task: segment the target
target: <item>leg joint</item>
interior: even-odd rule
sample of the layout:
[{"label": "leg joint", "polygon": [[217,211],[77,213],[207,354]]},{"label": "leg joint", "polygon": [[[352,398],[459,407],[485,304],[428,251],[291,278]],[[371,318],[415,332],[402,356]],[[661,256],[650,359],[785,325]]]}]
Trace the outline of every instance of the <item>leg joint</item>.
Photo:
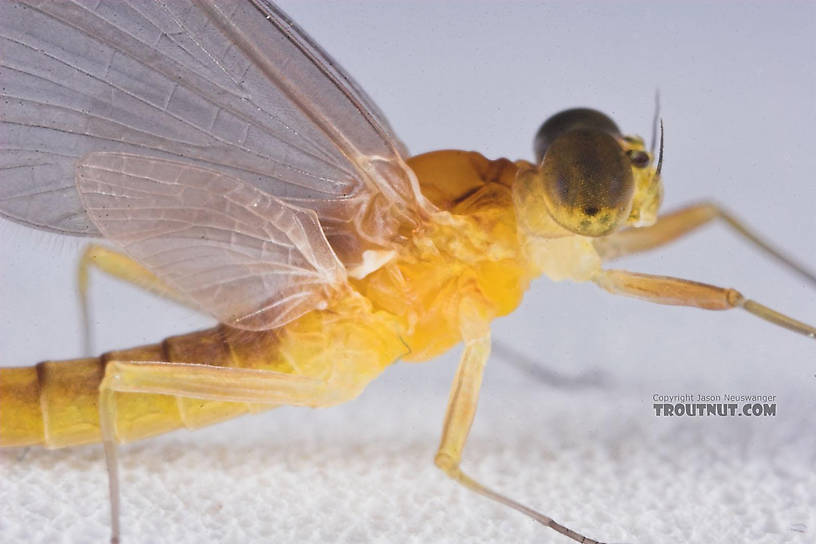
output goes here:
[{"label": "leg joint", "polygon": [[738,291],[732,288],[728,288],[726,294],[726,299],[728,303],[733,307],[742,306],[745,300],[744,296]]},{"label": "leg joint", "polygon": [[435,457],[434,464],[444,472],[447,474],[452,476],[454,473],[459,472],[458,463],[452,456],[447,453],[443,452],[438,452]]}]

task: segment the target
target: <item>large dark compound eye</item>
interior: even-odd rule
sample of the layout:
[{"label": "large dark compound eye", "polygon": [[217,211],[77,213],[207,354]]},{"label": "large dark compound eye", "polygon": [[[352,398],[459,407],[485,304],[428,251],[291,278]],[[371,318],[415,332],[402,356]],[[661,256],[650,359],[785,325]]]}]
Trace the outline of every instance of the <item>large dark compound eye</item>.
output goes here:
[{"label": "large dark compound eye", "polygon": [[613,232],[625,222],[630,213],[635,184],[631,163],[615,137],[607,131],[594,128],[573,128],[562,132],[549,143],[539,165],[539,177],[550,214],[557,223],[573,232],[585,236],[602,236]]},{"label": "large dark compound eye", "polygon": [[574,129],[587,129],[606,133],[616,137],[621,137],[620,130],[613,120],[599,111],[588,108],[574,108],[559,112],[545,121],[536,134],[534,142],[534,148],[537,162],[540,163],[547,150],[558,137]]}]

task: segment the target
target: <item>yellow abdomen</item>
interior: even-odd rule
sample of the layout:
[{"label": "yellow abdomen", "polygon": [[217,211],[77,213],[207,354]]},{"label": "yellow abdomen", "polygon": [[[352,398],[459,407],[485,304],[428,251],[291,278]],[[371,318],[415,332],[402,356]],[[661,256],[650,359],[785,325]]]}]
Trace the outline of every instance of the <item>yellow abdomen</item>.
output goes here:
[{"label": "yellow abdomen", "polygon": [[[510,188],[515,177],[516,165],[504,159],[489,161],[477,153],[441,151],[415,157],[408,161],[419,177],[423,191],[443,212],[403,246],[396,259],[361,280],[351,280],[359,293],[349,292],[325,310],[315,310],[277,330],[258,332],[239,331],[222,326],[213,329],[169,338],[161,343],[112,352],[97,358],[44,362],[32,367],[0,369],[0,446],[44,445],[53,448],[99,441],[101,437],[98,410],[99,387],[109,361],[160,361],[261,369],[333,381],[344,401],[358,394],[380,372],[399,357],[414,361],[425,360],[444,352],[460,341],[460,303],[467,297],[478,296],[493,318],[510,312],[518,305],[531,277],[520,254]],[[182,427],[195,428],[268,407],[151,394],[116,393],[116,438],[125,443]]]},{"label": "yellow abdomen", "polygon": [[[407,351],[399,336],[399,324],[393,316],[375,310],[360,296],[348,296],[326,310],[312,311],[281,329],[259,332],[241,331],[222,326],[213,329],[168,338],[161,343],[108,353],[100,357],[62,361],[49,361],[30,367],[0,369],[0,447],[42,444],[49,449],[101,441],[98,408],[99,387],[108,361],[163,361],[262,369],[329,380],[349,399],[356,395],[387,366]],[[271,407],[152,394],[116,393],[116,435],[119,442],[129,442],[183,427],[197,428],[253,411],[267,409]]]}]

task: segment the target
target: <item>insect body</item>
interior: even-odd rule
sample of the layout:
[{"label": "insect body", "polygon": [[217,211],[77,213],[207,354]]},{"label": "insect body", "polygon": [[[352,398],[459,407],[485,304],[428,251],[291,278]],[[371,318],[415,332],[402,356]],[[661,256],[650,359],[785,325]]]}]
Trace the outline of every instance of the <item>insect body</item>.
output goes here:
[{"label": "insect body", "polygon": [[698,204],[657,219],[661,196],[662,135],[659,155],[637,138],[624,136],[612,120],[595,110],[571,109],[551,117],[536,137],[537,162],[489,160],[474,152],[440,151],[411,158],[374,105],[353,81],[275,6],[260,0],[244,3],[102,4],[93,9],[70,3],[7,3],[2,5],[3,137],[0,214],[27,225],[75,235],[105,236],[118,250],[91,246],[83,262],[212,314],[221,321],[220,327],[94,358],[0,370],[0,446],[42,444],[50,448],[103,440],[111,484],[113,539],[119,539],[116,442],[143,438],[183,426],[197,427],[250,411],[282,405],[328,406],[351,399],[395,359],[424,361],[463,341],[464,351],[451,393],[436,463],[449,477],[580,542],[595,542],[475,481],[461,471],[460,463],[490,348],[490,321],[515,309],[531,279],[543,274],[555,280],[592,281],[608,291],[660,303],[723,309],[738,308],[811,337],[815,329],[747,299],[737,291],[678,279],[603,268],[604,260],[661,245],[713,219],[722,218],[773,255],[792,264],[713,204]]},{"label": "insect body", "polygon": [[[70,362],[47,362],[35,367],[0,370],[5,379],[4,401],[15,418],[5,418],[1,431],[5,444],[57,447],[101,440],[97,407],[98,389],[109,361],[166,361],[271,371],[319,381],[326,390],[317,398],[311,388],[301,399],[289,398],[286,404],[325,405],[352,399],[373,378],[394,360],[425,361],[446,351],[462,340],[462,329],[474,325],[467,320],[467,310],[485,322],[514,310],[531,280],[545,270],[557,276],[588,277],[601,262],[595,249],[583,239],[569,235],[553,221],[546,227],[559,236],[534,242],[519,234],[512,193],[520,166],[507,160],[489,161],[475,152],[441,151],[412,158],[408,163],[418,175],[422,189],[440,209],[433,219],[420,226],[387,263],[336,291],[325,309],[315,309],[281,327],[257,332],[228,326],[167,339],[161,344],[108,353],[102,357]],[[250,407],[214,401],[204,403],[150,394],[147,399],[134,394],[116,394],[116,435],[120,441],[131,441],[183,426],[193,428],[248,411]],[[96,248],[93,255],[98,263],[123,258],[119,254]],[[522,169],[534,168],[528,163],[520,163]]]}]

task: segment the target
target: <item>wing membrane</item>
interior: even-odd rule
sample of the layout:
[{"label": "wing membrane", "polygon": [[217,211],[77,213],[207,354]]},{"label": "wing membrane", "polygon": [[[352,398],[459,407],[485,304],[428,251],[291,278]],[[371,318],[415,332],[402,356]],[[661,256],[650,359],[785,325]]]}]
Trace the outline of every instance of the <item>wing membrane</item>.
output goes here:
[{"label": "wing membrane", "polygon": [[129,254],[147,266],[162,280],[223,322],[240,328],[256,330],[275,328],[326,302],[335,288],[346,281],[345,269],[333,252],[322,231],[315,212],[289,205],[236,178],[185,163],[118,153],[91,153],[82,160],[77,170],[77,185],[85,210],[105,236],[121,245]]},{"label": "wing membrane", "polygon": [[170,2],[88,2],[48,1],[0,2],[0,135],[0,215],[38,227],[71,234],[99,235],[101,228],[83,207],[73,181],[77,159],[90,151],[114,151],[189,162],[197,167],[219,171],[286,202],[315,211],[332,247],[346,266],[360,264],[363,250],[391,245],[401,222],[417,222],[431,207],[421,196],[414,176],[401,157],[402,147],[378,109],[345,72],[276,7],[262,0],[174,0]]}]

